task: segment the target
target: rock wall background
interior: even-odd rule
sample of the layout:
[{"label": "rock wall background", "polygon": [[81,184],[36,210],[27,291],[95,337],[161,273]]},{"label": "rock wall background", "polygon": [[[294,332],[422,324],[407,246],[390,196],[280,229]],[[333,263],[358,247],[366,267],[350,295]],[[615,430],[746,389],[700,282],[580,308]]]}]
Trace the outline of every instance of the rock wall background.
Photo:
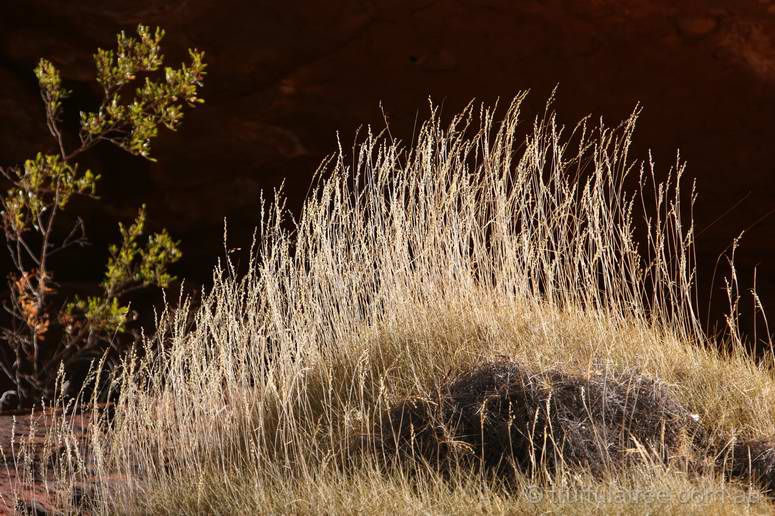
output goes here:
[{"label": "rock wall background", "polygon": [[[140,203],[147,202],[153,224],[167,227],[184,243],[184,258],[177,272],[195,282],[205,282],[222,249],[223,217],[229,218],[231,245],[245,246],[258,219],[257,198],[285,181],[293,208],[299,207],[321,158],[335,150],[337,130],[346,146],[361,124],[382,125],[381,101],[395,136],[410,139],[416,117],[425,117],[429,95],[451,115],[473,98],[489,102],[531,88],[529,109],[540,109],[554,86],[559,83],[557,110],[567,123],[589,114],[613,123],[628,115],[639,100],[645,106],[636,135],[635,157],[646,158],[649,148],[663,173],[675,162],[676,148],[688,163],[688,176],[698,179],[698,255],[703,306],[712,290],[716,302],[722,299],[721,283],[710,284],[718,256],[741,230],[747,231],[737,256],[742,287],[750,286],[756,266],[758,286],[775,327],[775,2],[763,0],[434,0],[296,0],[292,2],[216,0],[78,0],[0,0],[0,164],[22,161],[49,143],[32,69],[43,55],[59,66],[73,95],[70,125],[75,125],[78,107],[96,103],[91,55],[97,46],[112,47],[115,32],[143,23],[166,28],[165,53],[177,62],[191,46],[206,50],[209,67],[204,108],[187,115],[182,132],[162,136],[154,148],[159,163],[149,163],[103,147],[92,159],[104,178],[100,191],[106,203],[82,202],[89,233],[96,245],[62,264],[75,281],[90,281],[101,275],[106,243],[116,237],[114,218],[130,219]],[[717,322],[722,304],[715,304],[710,319]],[[751,333],[750,314],[743,316]]]}]

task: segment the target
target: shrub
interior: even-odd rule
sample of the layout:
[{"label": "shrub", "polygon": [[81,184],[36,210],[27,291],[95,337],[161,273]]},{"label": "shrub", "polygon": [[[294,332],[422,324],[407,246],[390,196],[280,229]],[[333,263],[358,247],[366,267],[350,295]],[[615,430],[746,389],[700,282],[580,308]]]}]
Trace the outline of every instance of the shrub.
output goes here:
[{"label": "shrub", "polygon": [[185,107],[194,107],[204,102],[198,95],[206,71],[202,52],[189,50],[190,62],[177,68],[165,67],[160,45],[165,31],[139,25],[136,36],[119,33],[115,50],[98,49],[95,55],[96,79],[102,90],[102,101],[95,111],[81,112],[78,144],[70,148],[61,123],[63,104],[69,93],[63,86],[60,73],[51,62],[41,59],[35,71],[45,109],[47,126],[56,146],[52,152],[41,152],[21,165],[0,169],[9,186],[0,196],[2,226],[13,269],[8,279],[10,288],[4,306],[11,316],[11,325],[0,333],[4,346],[0,347],[0,368],[15,386],[19,405],[41,397],[52,396],[58,374],[88,353],[98,352],[125,330],[129,312],[126,295],[134,290],[151,286],[166,287],[173,279],[167,268],[181,257],[178,245],[165,229],[144,239],[145,207],[141,207],[135,221],[129,226],[119,225],[121,243],[110,247],[110,255],[99,295],[64,299],[50,264],[50,257],[66,249],[87,243],[84,228],[79,218],[69,233],[59,234],[58,216],[68,208],[72,197],[78,195],[94,197],[100,175],[80,168],[78,162],[82,155],[101,142],[108,142],[134,155],[152,160],[150,145],[162,126],[174,131],[180,126]]}]

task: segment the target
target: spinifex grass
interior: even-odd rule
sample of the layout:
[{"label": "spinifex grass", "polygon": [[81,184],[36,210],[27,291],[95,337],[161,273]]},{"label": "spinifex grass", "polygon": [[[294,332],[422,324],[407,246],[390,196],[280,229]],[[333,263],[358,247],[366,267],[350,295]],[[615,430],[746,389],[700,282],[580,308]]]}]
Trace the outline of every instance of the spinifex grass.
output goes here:
[{"label": "spinifex grass", "polygon": [[566,512],[662,510],[729,513],[770,511],[771,505],[754,490],[726,482],[717,467],[699,473],[654,460],[602,477],[564,467],[552,472],[537,470],[508,482],[460,465],[441,474],[430,467],[390,464],[360,444],[373,435],[387,410],[410,396],[430,399],[444,382],[487,361],[505,357],[537,369],[554,369],[582,376],[635,369],[666,384],[676,398],[696,415],[709,433],[720,438],[769,436],[775,427],[775,382],[769,361],[758,365],[743,352],[735,325],[730,323],[731,353],[721,353],[700,328],[695,298],[692,223],[681,189],[682,164],[657,183],[653,164],[634,165],[627,156],[637,112],[616,128],[592,127],[586,119],[570,131],[559,126],[549,110],[526,131],[516,124],[524,95],[518,96],[496,124],[494,111],[470,107],[444,127],[435,109],[411,146],[369,133],[349,158],[341,151],[321,167],[319,184],[290,231],[282,198],[265,206],[247,274],[239,275],[228,260],[215,271],[213,287],[196,309],[185,307],[161,314],[158,333],[142,359],[129,360],[114,382],[118,397],[113,420],[93,425],[90,466],[76,460],[57,473],[66,482],[95,476],[94,509],[103,513],[374,512],[441,513],[562,511]]}]

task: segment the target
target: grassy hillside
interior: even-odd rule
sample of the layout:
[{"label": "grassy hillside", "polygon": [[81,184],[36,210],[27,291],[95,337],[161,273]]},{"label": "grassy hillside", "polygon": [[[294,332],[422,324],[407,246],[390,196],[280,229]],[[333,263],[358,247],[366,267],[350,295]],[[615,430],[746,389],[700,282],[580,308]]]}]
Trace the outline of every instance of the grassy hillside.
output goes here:
[{"label": "grassy hillside", "polygon": [[[724,347],[704,334],[697,316],[690,205],[692,191],[682,191],[682,164],[658,184],[653,165],[633,163],[627,153],[638,113],[613,129],[583,121],[573,128],[559,127],[550,108],[535,121],[518,121],[522,94],[500,112],[472,105],[446,126],[434,110],[411,147],[371,131],[351,153],[342,150],[321,167],[319,185],[306,202],[301,218],[289,226],[281,197],[263,205],[262,222],[245,275],[227,258],[214,273],[214,286],[199,305],[162,313],[158,337],[145,343],[148,352],[116,371],[117,402],[113,419],[99,413],[88,447],[76,447],[65,431],[49,437],[59,456],[54,469],[65,487],[96,478],[90,502],[103,513],[458,513],[611,512],[768,513],[773,507],[765,495],[773,455],[767,440],[775,427],[775,384],[770,357],[758,364],[744,353],[732,316]],[[522,373],[489,385],[467,381],[498,362]],[[670,406],[671,421],[653,420]],[[575,445],[583,442],[591,451],[584,456]]]}]

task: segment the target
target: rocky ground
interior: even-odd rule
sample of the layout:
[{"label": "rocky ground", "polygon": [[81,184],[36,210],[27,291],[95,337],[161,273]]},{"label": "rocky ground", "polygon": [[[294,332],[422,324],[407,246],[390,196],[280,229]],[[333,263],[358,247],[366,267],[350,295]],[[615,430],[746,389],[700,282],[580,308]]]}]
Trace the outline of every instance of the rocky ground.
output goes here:
[{"label": "rocky ground", "polygon": [[[20,512],[40,516],[51,514],[58,514],[57,510],[62,504],[61,500],[71,498],[70,502],[78,502],[78,498],[87,489],[82,486],[61,486],[47,478],[36,478],[32,481],[25,477],[23,465],[17,466],[13,458],[22,447],[32,451],[31,460],[39,462],[46,448],[46,434],[63,421],[55,417],[29,414],[24,412],[5,412],[0,415],[0,514],[16,514]],[[79,414],[69,418],[68,423],[74,430],[73,435],[86,437],[89,421],[89,416]]]}]

